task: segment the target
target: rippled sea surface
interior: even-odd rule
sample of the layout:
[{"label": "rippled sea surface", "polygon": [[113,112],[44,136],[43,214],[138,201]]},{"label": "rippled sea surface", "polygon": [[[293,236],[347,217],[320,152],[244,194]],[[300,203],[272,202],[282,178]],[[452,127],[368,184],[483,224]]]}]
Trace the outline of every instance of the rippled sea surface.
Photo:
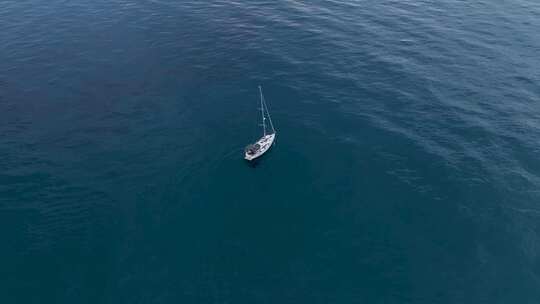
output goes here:
[{"label": "rippled sea surface", "polygon": [[[535,0],[416,0],[272,1],[74,0],[2,0],[0,12],[0,303],[535,303],[540,303],[540,3]],[[244,163],[242,148],[260,135],[257,107],[257,85],[262,84],[278,132],[276,145],[254,168]]]}]

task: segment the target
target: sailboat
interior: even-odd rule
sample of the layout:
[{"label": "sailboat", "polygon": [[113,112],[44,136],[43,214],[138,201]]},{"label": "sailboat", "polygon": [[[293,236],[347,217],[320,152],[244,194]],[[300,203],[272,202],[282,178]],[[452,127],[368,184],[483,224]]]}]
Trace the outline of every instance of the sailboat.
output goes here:
[{"label": "sailboat", "polygon": [[[274,143],[276,135],[276,132],[269,113],[263,94],[261,85],[260,87],[259,85],[261,112],[262,120],[263,136],[258,140],[254,143],[249,145],[245,148],[245,160],[251,161],[261,156],[269,150]],[[271,130],[267,131],[267,119]]]}]

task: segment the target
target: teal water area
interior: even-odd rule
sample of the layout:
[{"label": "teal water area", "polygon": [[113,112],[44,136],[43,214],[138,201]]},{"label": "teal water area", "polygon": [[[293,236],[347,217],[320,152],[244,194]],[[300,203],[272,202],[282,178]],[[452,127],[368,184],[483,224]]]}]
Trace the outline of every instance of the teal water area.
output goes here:
[{"label": "teal water area", "polygon": [[[111,0],[81,1],[3,1],[0,7],[0,255],[1,303],[401,303],[540,303],[540,4],[533,0],[501,1],[370,1],[235,1]],[[262,84],[278,133],[275,147],[253,167],[243,161],[243,147],[260,136],[257,85]]]}]

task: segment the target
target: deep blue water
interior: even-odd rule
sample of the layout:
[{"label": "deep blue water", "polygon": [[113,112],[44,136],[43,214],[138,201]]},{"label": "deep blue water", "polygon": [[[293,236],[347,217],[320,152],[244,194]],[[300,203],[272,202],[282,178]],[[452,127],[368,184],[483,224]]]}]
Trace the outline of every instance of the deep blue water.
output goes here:
[{"label": "deep blue water", "polygon": [[[0,4],[0,303],[407,303],[540,303],[540,3],[535,0],[414,1],[392,0],[296,1],[50,0],[2,0]],[[258,85],[262,84],[278,131],[277,144],[254,168],[243,162],[242,147],[258,137]]]}]

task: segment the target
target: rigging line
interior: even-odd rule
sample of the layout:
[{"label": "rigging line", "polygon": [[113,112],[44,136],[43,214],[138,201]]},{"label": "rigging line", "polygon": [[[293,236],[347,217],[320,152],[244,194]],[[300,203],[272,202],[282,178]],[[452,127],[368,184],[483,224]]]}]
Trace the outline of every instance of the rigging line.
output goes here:
[{"label": "rigging line", "polygon": [[276,131],[275,129],[272,121],[271,118],[268,107],[266,103],[265,101],[265,104],[266,110],[270,124],[271,127],[273,132],[275,133]]},{"label": "rigging line", "polygon": [[262,90],[260,86],[261,91],[261,95],[264,107],[265,107],[266,113],[267,113],[269,122],[273,132],[274,133],[276,132],[272,121],[271,118],[267,104],[263,95],[262,94]]}]

